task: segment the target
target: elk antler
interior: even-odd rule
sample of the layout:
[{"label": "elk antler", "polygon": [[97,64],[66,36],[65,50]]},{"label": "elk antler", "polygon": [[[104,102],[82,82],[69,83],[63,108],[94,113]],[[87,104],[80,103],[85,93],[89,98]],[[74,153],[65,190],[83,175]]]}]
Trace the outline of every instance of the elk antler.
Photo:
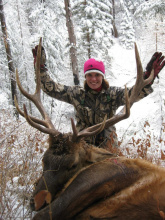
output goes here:
[{"label": "elk antler", "polygon": [[136,82],[131,93],[131,95],[129,99],[130,104],[130,108],[133,104],[133,103],[137,101],[140,93],[145,86],[147,85],[153,80],[154,76],[154,69],[152,69],[151,73],[149,77],[150,78],[148,78],[144,80],[143,74],[143,70],[139,54],[138,49],[136,43],[135,44],[135,54],[137,70],[137,77]]},{"label": "elk antler", "polygon": [[82,138],[85,137],[94,136],[98,134],[104,129],[109,127],[119,122],[120,121],[125,119],[129,117],[130,113],[130,108],[127,89],[125,86],[125,97],[126,101],[125,108],[125,112],[121,114],[121,112],[118,114],[107,120],[106,121],[107,116],[105,117],[103,122],[87,128],[79,132],[77,132],[76,127],[74,123],[73,119],[71,120],[73,133],[72,139],[73,141],[77,141]]},{"label": "elk antler", "polygon": [[42,38],[40,38],[40,40],[39,45],[37,51],[36,70],[35,72],[36,76],[36,89],[34,94],[32,95],[26,92],[23,88],[20,82],[18,74],[18,72],[16,69],[16,79],[19,89],[24,96],[33,102],[41,114],[44,120],[41,120],[34,117],[28,115],[27,110],[25,104],[24,107],[24,112],[19,109],[17,100],[15,96],[15,104],[18,111],[22,116],[26,118],[27,122],[33,127],[39,130],[44,133],[50,134],[54,136],[55,136],[61,133],[60,132],[56,130],[50,119],[43,106],[41,100],[41,94],[40,96],[41,91],[40,72],[40,66],[41,50]]}]

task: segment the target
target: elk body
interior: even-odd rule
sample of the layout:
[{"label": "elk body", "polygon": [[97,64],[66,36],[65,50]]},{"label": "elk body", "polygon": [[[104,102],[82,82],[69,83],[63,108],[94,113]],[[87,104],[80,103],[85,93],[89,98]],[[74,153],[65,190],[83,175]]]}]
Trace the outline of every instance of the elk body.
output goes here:
[{"label": "elk body", "polygon": [[143,80],[143,73],[139,55],[135,44],[135,50],[137,66],[137,80],[130,97],[126,94],[126,101],[125,112],[107,120],[105,119],[103,123],[90,127],[78,133],[72,120],[71,119],[73,134],[63,134],[56,130],[44,108],[41,102],[40,93],[40,67],[41,39],[40,41],[37,54],[36,83],[36,92],[32,95],[28,94],[22,87],[19,80],[18,73],[16,75],[18,87],[25,97],[33,101],[40,112],[44,120],[41,120],[28,115],[25,105],[22,112],[16,103],[17,108],[20,114],[25,117],[29,124],[42,132],[49,134],[49,148],[45,153],[43,159],[43,174],[36,184],[36,187],[32,195],[31,204],[32,209],[39,212],[34,216],[33,220],[62,219],[122,219],[159,219],[164,218],[165,203],[164,193],[163,195],[165,185],[164,181],[165,170],[142,160],[135,159],[133,160],[122,157],[117,158],[107,151],[88,144],[81,138],[96,135],[106,127],[111,126],[120,121],[128,117],[130,113],[130,106],[137,100],[141,89],[153,79],[154,71],[147,80]]},{"label": "elk body", "polygon": [[[118,158],[111,158],[95,163],[84,169],[77,174],[69,181],[64,190],[52,203],[51,206],[52,213],[51,215],[52,219],[64,219],[87,220],[96,219],[135,220],[153,220],[164,219],[165,201],[165,169],[152,164],[143,160],[137,159],[129,159],[120,157]],[[45,219],[51,219],[49,213],[49,207],[46,207],[37,214],[34,218],[34,220]]]}]

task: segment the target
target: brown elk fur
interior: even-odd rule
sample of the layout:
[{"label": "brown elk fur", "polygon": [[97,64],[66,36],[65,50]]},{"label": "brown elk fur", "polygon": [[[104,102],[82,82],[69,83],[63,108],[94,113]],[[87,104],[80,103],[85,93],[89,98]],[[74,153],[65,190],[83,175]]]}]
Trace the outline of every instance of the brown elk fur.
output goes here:
[{"label": "brown elk fur", "polygon": [[143,177],[127,188],[124,189],[117,193],[113,196],[99,203],[95,204],[91,207],[82,213],[83,214],[78,215],[76,219],[87,219],[85,220],[91,219],[90,216],[92,216],[92,219],[104,219],[127,220],[125,219],[134,220],[144,220],[149,219],[154,220],[161,219],[165,219],[165,169],[154,165],[143,160],[136,159],[135,162],[139,168],[139,172],[143,173]]},{"label": "brown elk fur", "polygon": [[[162,219],[165,209],[165,196],[164,192],[165,188],[165,169],[152,164],[143,160],[137,159],[127,159],[123,157],[112,158],[101,161],[84,168],[71,179],[67,184],[65,188],[58,198],[52,202],[51,206],[53,210],[52,219],[74,219],[78,220],[99,219],[118,219],[124,220],[128,219],[132,220],[147,219]],[[48,211],[48,207],[41,211],[35,216],[34,220],[49,219]]]}]

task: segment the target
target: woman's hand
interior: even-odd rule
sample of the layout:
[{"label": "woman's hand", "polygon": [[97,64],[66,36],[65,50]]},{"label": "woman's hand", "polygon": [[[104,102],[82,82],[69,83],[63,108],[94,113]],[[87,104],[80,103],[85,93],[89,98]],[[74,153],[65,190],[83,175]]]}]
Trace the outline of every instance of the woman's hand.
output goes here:
[{"label": "woman's hand", "polygon": [[[46,67],[46,63],[45,65],[46,61],[46,54],[44,49],[42,46],[41,51],[41,59],[40,64],[41,62],[40,66],[42,70],[43,68],[45,71]],[[36,63],[37,53],[38,46],[39,45],[35,46],[34,50],[33,48],[32,50],[34,61],[34,68]]]},{"label": "woman's hand", "polygon": [[[146,68],[146,72],[144,74],[144,78],[147,79],[150,75],[153,68],[154,70],[154,78],[155,80],[155,77],[158,77],[159,72],[162,70],[165,65],[164,55],[163,57],[161,52],[155,52],[152,57],[148,64],[147,64]],[[150,84],[152,84],[154,80],[153,80]]]}]

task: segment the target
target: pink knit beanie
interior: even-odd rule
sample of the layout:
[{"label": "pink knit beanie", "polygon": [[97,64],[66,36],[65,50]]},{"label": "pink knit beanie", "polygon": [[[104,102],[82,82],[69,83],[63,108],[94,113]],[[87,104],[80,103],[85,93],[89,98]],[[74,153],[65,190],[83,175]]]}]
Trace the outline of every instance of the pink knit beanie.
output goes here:
[{"label": "pink knit beanie", "polygon": [[92,58],[88,60],[84,63],[84,73],[85,75],[89,73],[94,72],[98,73],[104,76],[105,76],[105,70],[104,63],[102,61],[98,61]]}]

